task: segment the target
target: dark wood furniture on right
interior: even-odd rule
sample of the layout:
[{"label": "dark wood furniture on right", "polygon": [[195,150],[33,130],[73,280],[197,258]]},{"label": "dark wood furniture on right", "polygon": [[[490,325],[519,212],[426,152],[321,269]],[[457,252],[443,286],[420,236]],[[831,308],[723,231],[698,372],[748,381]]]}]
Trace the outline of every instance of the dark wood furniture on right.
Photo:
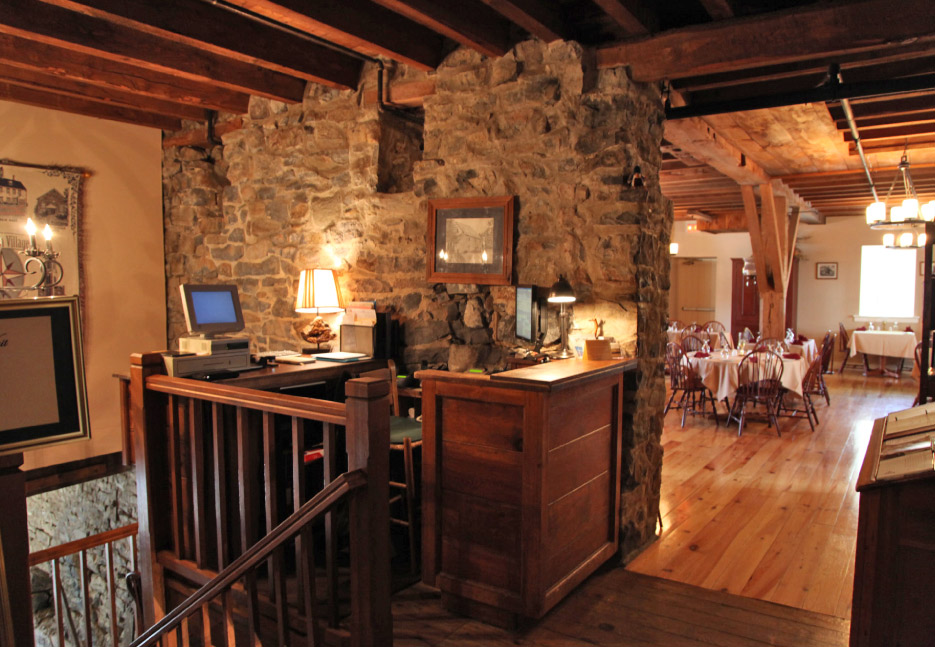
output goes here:
[{"label": "dark wood furniture on right", "polygon": [[876,647],[887,645],[906,647],[930,646],[935,636],[935,601],[931,589],[935,576],[935,469],[890,480],[878,480],[876,475],[885,428],[885,418],[876,420],[857,486],[860,497],[850,641],[850,647]]}]

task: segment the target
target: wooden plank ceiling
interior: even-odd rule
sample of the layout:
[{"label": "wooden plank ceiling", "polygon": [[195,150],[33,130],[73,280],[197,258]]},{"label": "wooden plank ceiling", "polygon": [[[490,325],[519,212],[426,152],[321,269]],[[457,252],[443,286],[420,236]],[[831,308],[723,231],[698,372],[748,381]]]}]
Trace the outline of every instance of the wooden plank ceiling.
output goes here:
[{"label": "wooden plank ceiling", "polygon": [[[832,2],[813,0],[488,0],[32,0],[4,0],[0,20],[0,95],[2,99],[175,131],[187,120],[213,123],[216,113],[245,114],[251,94],[289,103],[300,102],[309,81],[336,88],[358,88],[367,57],[378,57],[430,72],[458,45],[500,57],[526,38],[575,40],[594,49],[599,67],[627,65],[636,80],[666,84],[673,125],[686,118],[711,137],[673,136],[663,147],[662,189],[674,202],[677,217],[735,218],[743,209],[740,184],[752,182],[721,166],[732,156],[755,163],[759,179],[781,179],[789,198],[812,222],[828,216],[861,216],[870,194],[840,100],[849,97],[863,146],[885,192],[903,149],[908,148],[916,184],[925,199],[935,198],[935,18],[929,0],[856,0]],[[389,89],[392,99],[416,106],[433,84]],[[730,145],[727,158],[708,149],[712,137]]]}]

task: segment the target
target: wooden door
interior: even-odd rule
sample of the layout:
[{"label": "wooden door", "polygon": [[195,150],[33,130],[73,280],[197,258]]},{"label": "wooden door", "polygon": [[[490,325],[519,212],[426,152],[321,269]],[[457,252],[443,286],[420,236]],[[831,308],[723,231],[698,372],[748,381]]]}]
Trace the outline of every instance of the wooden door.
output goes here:
[{"label": "wooden door", "polygon": [[748,327],[755,335],[759,330],[759,321],[760,301],[756,275],[745,276],[741,273],[745,261],[741,258],[732,258],[732,297],[730,330],[732,338],[736,340],[739,333]]},{"label": "wooden door", "polygon": [[[738,334],[747,326],[755,335],[759,330],[760,297],[757,286],[757,279],[756,275],[747,277],[742,275],[743,259],[732,258],[732,281],[731,336],[736,340]],[[796,330],[797,322],[797,293],[798,259],[794,259],[786,296],[785,321],[785,327]]]},{"label": "wooden door", "polygon": [[715,309],[716,271],[716,258],[679,258],[673,260],[671,268],[669,319],[677,319],[687,324],[694,323],[703,324],[714,318]]}]

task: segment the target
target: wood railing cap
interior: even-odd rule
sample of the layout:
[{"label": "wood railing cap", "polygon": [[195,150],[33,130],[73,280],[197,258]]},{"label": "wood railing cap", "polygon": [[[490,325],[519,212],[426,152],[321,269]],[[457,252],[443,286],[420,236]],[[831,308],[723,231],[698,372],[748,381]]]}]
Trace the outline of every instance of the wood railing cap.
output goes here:
[{"label": "wood railing cap", "polygon": [[360,377],[349,380],[345,385],[345,396],[366,399],[375,399],[389,395],[389,385],[388,381],[384,379],[365,377]]},{"label": "wood railing cap", "polygon": [[148,352],[131,354],[131,365],[138,366],[148,366],[161,365],[163,362],[163,358],[162,353],[166,351],[150,351]]}]

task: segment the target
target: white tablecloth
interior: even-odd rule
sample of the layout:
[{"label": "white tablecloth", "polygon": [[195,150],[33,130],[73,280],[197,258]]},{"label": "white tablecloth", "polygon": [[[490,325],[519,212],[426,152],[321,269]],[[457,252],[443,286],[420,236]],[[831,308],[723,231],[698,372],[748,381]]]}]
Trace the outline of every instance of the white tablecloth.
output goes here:
[{"label": "white tablecloth", "polygon": [[[693,353],[688,354],[690,364],[717,399],[733,398],[739,385],[739,365],[744,355],[738,352],[733,353],[726,358],[721,357],[720,353],[716,352],[711,354],[709,358],[696,358]],[[783,387],[801,397],[802,393],[802,382],[809,365],[803,356],[798,359],[783,359],[783,374],[781,380]]]},{"label": "white tablecloth", "polygon": [[854,356],[859,352],[867,355],[913,359],[915,347],[917,343],[915,333],[900,331],[854,331],[849,341],[850,356]]},{"label": "white tablecloth", "polygon": [[810,339],[802,344],[789,344],[790,353],[797,353],[801,355],[805,358],[807,364],[810,365],[819,352],[816,341],[814,339]]}]

